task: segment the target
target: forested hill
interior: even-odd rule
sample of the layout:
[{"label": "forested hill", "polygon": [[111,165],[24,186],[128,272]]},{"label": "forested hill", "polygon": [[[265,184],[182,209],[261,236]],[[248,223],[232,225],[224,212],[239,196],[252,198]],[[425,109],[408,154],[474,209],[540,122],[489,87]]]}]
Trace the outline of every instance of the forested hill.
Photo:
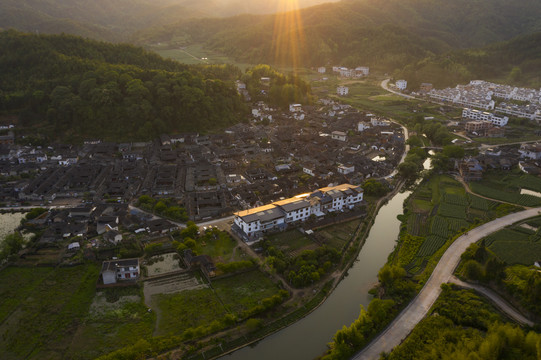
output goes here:
[{"label": "forested hill", "polygon": [[468,82],[473,79],[480,79],[535,88],[541,87],[541,32],[533,34],[521,36],[509,41],[494,44],[477,49],[458,50],[436,56],[430,56],[414,64],[411,64],[394,73],[395,78],[405,78],[408,82],[408,87],[415,89],[423,82],[431,82],[438,88],[442,88]]},{"label": "forested hill", "polygon": [[532,0],[344,0],[337,3],[320,5],[301,10],[298,15],[242,16],[225,19],[194,19],[140,34],[134,41],[155,42],[169,42],[174,46],[200,43],[244,62],[256,63],[273,60],[277,49],[287,49],[293,39],[303,39],[298,41],[304,65],[341,64],[346,66],[363,64],[388,70],[397,68],[434,54],[446,52],[452,49],[483,46],[494,42],[507,40],[516,36],[541,31],[541,1]]},{"label": "forested hill", "polygon": [[[67,33],[100,40],[117,41],[124,41],[134,32],[150,26],[177,23],[179,19],[230,16],[243,13],[274,13],[280,8],[280,4],[284,4],[283,0],[124,0],[1,0],[0,5],[0,29],[15,29],[26,32],[56,34]],[[328,1],[324,0],[299,0],[298,3],[303,7]]]},{"label": "forested hill", "polygon": [[113,140],[147,140],[165,132],[184,131],[206,131],[226,126],[236,122],[245,110],[242,102],[233,86],[233,80],[240,76],[240,70],[232,66],[191,67],[167,60],[134,46],[109,44],[65,35],[31,35],[10,31],[0,33],[0,115],[18,114],[19,121],[17,128],[22,129],[30,127],[53,140],[76,141],[91,137]]}]

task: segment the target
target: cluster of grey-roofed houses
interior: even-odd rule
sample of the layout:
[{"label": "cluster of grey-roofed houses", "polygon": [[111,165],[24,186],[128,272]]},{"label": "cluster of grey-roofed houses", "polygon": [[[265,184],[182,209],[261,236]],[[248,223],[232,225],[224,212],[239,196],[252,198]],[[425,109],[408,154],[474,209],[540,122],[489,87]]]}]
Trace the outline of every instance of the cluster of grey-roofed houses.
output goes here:
[{"label": "cluster of grey-roofed houses", "polygon": [[[236,213],[233,229],[247,241],[258,239],[264,232],[282,229],[292,223],[302,222],[311,217],[317,218],[352,207],[362,200],[362,190],[358,185],[368,178],[383,178],[395,168],[404,150],[404,135],[401,127],[389,121],[328,99],[323,99],[313,107],[293,103],[286,112],[273,109],[263,102],[254,103],[249,122],[236,125],[219,134],[206,135],[195,133],[164,135],[152,142],[116,143],[89,140],[80,146],[57,144],[42,147],[16,145],[15,126],[7,127],[0,139],[0,203],[6,205],[71,203],[84,205],[55,210],[35,220],[36,226],[46,227],[40,241],[43,245],[78,236],[94,239],[86,245],[115,244],[123,240],[123,236],[142,232],[150,236],[164,234],[179,227],[164,219],[150,220],[144,216],[130,212],[127,204],[142,194],[176,199],[187,211],[191,220],[201,220]],[[518,162],[516,147],[498,151],[486,152],[475,158],[464,159],[459,165],[460,172],[468,181],[482,178],[482,172],[489,168],[509,169]],[[519,152],[526,160],[519,165],[526,171],[537,173],[537,162],[541,157],[541,145],[523,145]],[[120,264],[115,277],[122,279],[140,270]],[[71,250],[77,250],[79,244],[71,243]],[[129,232],[119,232],[119,225]],[[103,269],[113,269],[110,264]]]},{"label": "cluster of grey-roofed houses", "polygon": [[[272,109],[262,103],[254,104],[254,111],[250,122],[236,125],[219,134],[208,135],[193,133],[174,135],[164,135],[152,142],[114,143],[90,140],[79,146],[60,144],[45,146],[17,145],[15,136],[10,136],[0,147],[0,202],[5,206],[50,204],[84,202],[95,204],[105,201],[128,202],[144,194],[156,197],[175,198],[186,210],[191,220],[199,220],[231,214],[234,210],[254,207],[331,184],[347,183],[358,184],[368,178],[380,178],[390,173],[396,166],[404,149],[404,135],[401,127],[350,107],[327,100],[314,106],[294,106],[290,112]],[[17,133],[17,138],[25,135]]]},{"label": "cluster of grey-roofed houses", "polygon": [[[69,205],[52,209],[29,223],[43,231],[38,246],[69,243],[66,256],[80,251],[92,258],[93,249],[107,249],[142,236],[148,238],[162,236],[179,227],[166,219],[151,219],[140,212],[131,211],[128,204],[144,194],[157,198],[172,198],[185,208],[193,221],[230,215],[237,211],[282,201],[302,193],[311,193],[330,184],[361,184],[366,178],[382,178],[392,172],[398,163],[405,146],[403,130],[399,125],[327,99],[313,106],[292,105],[288,111],[272,109],[262,102],[256,103],[249,122],[235,125],[221,133],[208,135],[195,133],[164,135],[151,142],[113,143],[92,139],[81,145],[51,144],[47,146],[18,145],[25,134],[12,127],[0,142],[0,202],[4,206],[35,205]],[[125,263],[116,259],[103,265],[102,277],[107,282],[133,279],[140,273],[138,264]],[[212,272],[212,264],[193,256],[188,262]],[[320,217],[330,209],[323,203],[319,211],[311,209],[310,214]],[[343,190],[359,194],[354,203],[362,201],[362,190]],[[253,234],[247,234],[247,239],[255,239]],[[288,224],[300,221],[287,219]],[[328,201],[324,195],[321,202]]]}]

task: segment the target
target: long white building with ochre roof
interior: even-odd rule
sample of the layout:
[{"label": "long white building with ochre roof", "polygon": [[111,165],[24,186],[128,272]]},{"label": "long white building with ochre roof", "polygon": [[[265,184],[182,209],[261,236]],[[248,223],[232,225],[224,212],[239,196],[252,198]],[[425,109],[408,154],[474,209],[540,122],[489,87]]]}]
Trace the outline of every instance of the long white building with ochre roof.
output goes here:
[{"label": "long white building with ochre roof", "polygon": [[363,189],[359,186],[348,184],[344,184],[336,186],[321,188],[312,193],[299,195],[291,198],[282,200],[266,205],[242,211],[235,213],[234,223],[232,228],[247,241],[259,239],[262,233],[283,230],[290,224],[304,222],[312,215],[319,217],[325,216],[329,212],[341,211],[345,209],[351,209],[363,200]]}]

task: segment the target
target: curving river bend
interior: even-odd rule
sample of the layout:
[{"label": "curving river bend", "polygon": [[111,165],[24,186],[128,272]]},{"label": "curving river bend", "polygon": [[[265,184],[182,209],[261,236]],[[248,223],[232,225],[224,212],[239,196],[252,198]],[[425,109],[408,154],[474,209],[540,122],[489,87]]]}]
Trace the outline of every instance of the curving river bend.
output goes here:
[{"label": "curving river bend", "polygon": [[388,256],[393,249],[398,238],[400,222],[397,218],[403,211],[403,202],[409,195],[410,191],[396,194],[387,204],[381,207],[364,245],[360,252],[354,265],[349,269],[347,277],[343,279],[325,302],[313,312],[301,320],[251,346],[246,347],[228,355],[223,356],[221,360],[305,360],[313,359],[323,354],[334,333],[344,325],[349,326],[359,315],[360,305],[367,306],[372,297],[368,292],[377,281],[377,274],[379,270],[386,262]]}]

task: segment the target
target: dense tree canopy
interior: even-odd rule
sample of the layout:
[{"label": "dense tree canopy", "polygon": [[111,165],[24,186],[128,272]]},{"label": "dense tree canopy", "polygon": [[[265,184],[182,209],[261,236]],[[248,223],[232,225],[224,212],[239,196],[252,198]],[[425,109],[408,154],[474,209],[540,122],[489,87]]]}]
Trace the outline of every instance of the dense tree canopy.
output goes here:
[{"label": "dense tree canopy", "polygon": [[22,127],[41,125],[50,136],[77,140],[76,136],[85,137],[95,137],[119,140],[149,139],[165,132],[184,131],[201,131],[226,126],[237,121],[244,110],[244,106],[230,80],[238,76],[239,70],[232,66],[190,67],[174,62],[129,45],[115,45],[86,40],[70,36],[45,36],[25,35],[12,31],[0,33],[0,70],[3,75],[0,81],[0,112],[19,114]]}]

